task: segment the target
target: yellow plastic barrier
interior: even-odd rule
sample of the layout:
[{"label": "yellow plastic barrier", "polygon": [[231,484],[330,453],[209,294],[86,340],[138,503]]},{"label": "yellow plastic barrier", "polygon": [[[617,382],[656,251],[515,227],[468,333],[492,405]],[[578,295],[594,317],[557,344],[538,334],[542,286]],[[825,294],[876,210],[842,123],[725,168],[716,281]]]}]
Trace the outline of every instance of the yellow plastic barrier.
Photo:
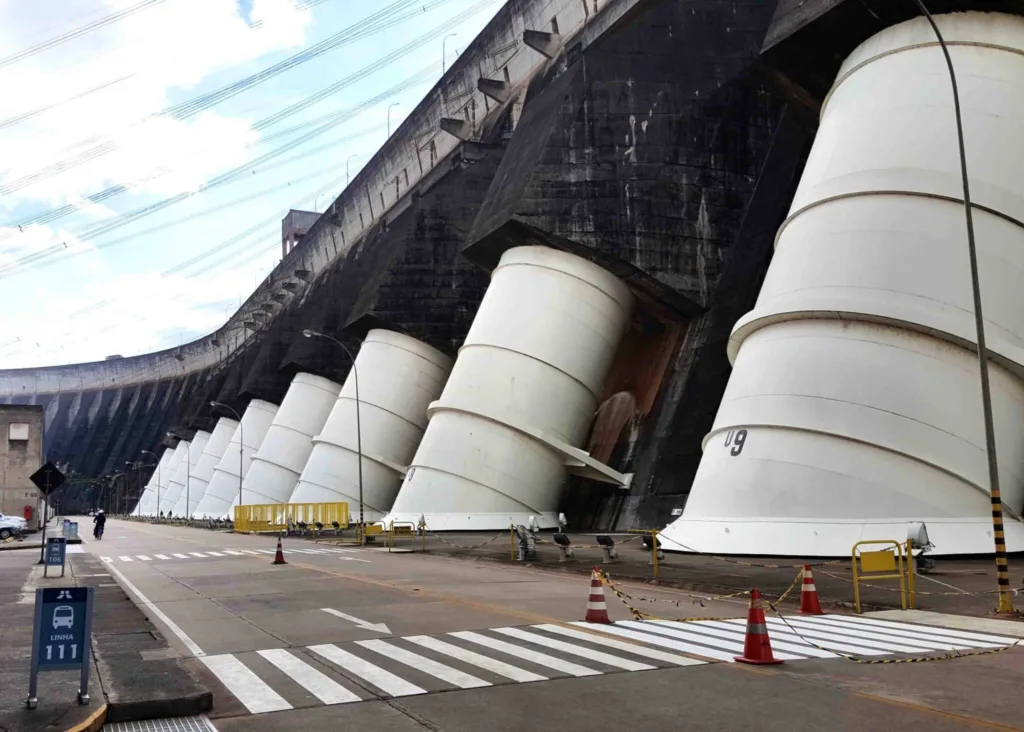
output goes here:
[{"label": "yellow plastic barrier", "polygon": [[234,510],[234,529],[236,533],[280,533],[301,522],[306,523],[310,530],[315,530],[316,523],[321,523],[326,531],[333,530],[333,522],[338,522],[340,529],[347,529],[349,525],[349,507],[347,502],[332,503],[259,504],[236,506]]},{"label": "yellow plastic barrier", "polygon": [[[904,549],[903,544],[894,540],[868,540],[855,543],[852,549],[852,571],[856,612],[861,613],[860,586],[861,581],[884,579],[899,579],[902,609],[907,610],[907,591],[905,582]],[[886,549],[871,551],[858,551],[862,545],[886,545]],[[908,566],[906,570],[913,571]]]}]

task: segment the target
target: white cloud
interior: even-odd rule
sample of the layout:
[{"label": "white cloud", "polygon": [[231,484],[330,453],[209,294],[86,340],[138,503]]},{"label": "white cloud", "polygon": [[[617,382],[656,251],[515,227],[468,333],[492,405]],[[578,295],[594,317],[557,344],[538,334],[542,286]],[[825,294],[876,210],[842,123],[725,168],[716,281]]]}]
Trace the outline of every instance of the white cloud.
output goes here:
[{"label": "white cloud", "polygon": [[249,292],[253,285],[251,272],[232,269],[203,277],[163,276],[157,272],[128,273],[92,278],[82,291],[71,294],[54,293],[31,309],[22,311],[17,319],[5,318],[0,323],[0,352],[5,368],[21,368],[49,364],[103,360],[114,343],[118,354],[128,356],[162,349],[216,330],[237,307],[239,294]]},{"label": "white cloud", "polygon": [[[26,121],[0,130],[0,183],[9,183],[82,152],[113,142],[117,150],[2,197],[7,208],[22,204],[60,205],[114,185],[144,180],[133,192],[166,195],[194,189],[217,172],[237,165],[247,158],[246,146],[256,138],[246,119],[230,119],[212,110],[184,120],[150,117],[175,102],[193,96],[195,85],[217,72],[302,43],[311,18],[309,11],[297,9],[293,0],[254,0],[250,20],[261,21],[254,29],[238,14],[237,0],[168,0],[65,44],[0,69],[0,98],[13,101],[3,108],[12,116],[70,97],[106,81],[129,78]],[[0,56],[10,55],[39,40],[39,28],[49,13],[45,3],[0,7]],[[135,4],[137,0],[92,0],[90,20]],[[50,29],[49,35],[86,22],[82,17]],[[90,144],[74,147],[92,137]]]}]

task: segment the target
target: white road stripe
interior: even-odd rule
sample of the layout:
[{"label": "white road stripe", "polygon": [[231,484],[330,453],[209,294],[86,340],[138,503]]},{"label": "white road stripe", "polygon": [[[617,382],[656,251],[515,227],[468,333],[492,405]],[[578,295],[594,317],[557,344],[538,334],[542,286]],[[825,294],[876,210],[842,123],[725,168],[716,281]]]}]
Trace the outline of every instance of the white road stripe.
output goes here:
[{"label": "white road stripe", "polygon": [[155,554],[154,556],[158,559],[164,560],[168,560],[169,558],[168,556],[161,554]]},{"label": "white road stripe", "polygon": [[[810,641],[819,646],[838,652],[857,655],[889,655],[886,651],[863,647],[829,639],[816,632],[801,632],[806,639],[790,631],[781,624],[769,624],[772,639],[777,637],[797,643]],[[741,628],[745,627],[745,620],[725,620],[726,623],[735,623],[736,627]]]},{"label": "white road stripe", "polygon": [[629,671],[654,670],[654,666],[622,658],[609,654],[547,637],[517,628],[499,628],[495,631],[518,639],[581,657],[604,664]]},{"label": "white road stripe", "polygon": [[[618,636],[687,653],[693,654],[722,661],[732,662],[736,654],[724,652],[714,649],[674,640],[656,635],[634,631],[615,624],[613,625],[601,625],[600,632]],[[575,622],[571,624],[581,627],[594,627],[584,622]]]},{"label": "white road stripe", "polygon": [[547,680],[547,677],[507,664],[503,662],[428,636],[409,636],[403,639],[408,641],[475,666],[520,683]]},{"label": "white road stripe", "polygon": [[879,630],[886,628],[902,631],[911,631],[928,635],[948,637],[952,639],[982,643],[990,643],[998,645],[1008,645],[1014,643],[1017,639],[986,634],[928,626],[922,626],[906,624],[874,619],[829,615],[829,619],[851,624],[867,626]]},{"label": "white road stripe", "polygon": [[[744,649],[744,643],[740,640],[732,640],[714,637],[686,630],[672,629],[656,625],[650,622],[640,621],[624,621],[620,624],[630,627],[679,639],[719,648],[741,654]],[[773,651],[773,655],[779,660],[804,660],[806,656],[783,652]]]},{"label": "white road stripe", "polygon": [[669,653],[617,640],[595,633],[580,631],[553,624],[540,624],[532,627],[542,630],[585,641],[591,643],[601,645],[643,657],[666,662],[681,666],[702,665],[707,662],[696,659]]},{"label": "white road stripe", "polygon": [[366,648],[458,687],[463,689],[487,687],[493,685],[488,682],[410,651],[398,647],[381,640],[369,640],[365,641],[357,641],[356,645]]},{"label": "white road stripe", "polygon": [[360,698],[309,664],[284,649],[270,649],[258,651],[259,655],[277,667],[315,696],[322,702],[329,705],[362,701]]},{"label": "white road stripe", "polygon": [[892,642],[911,647],[915,647],[919,650],[934,650],[969,649],[976,645],[962,640],[958,646],[954,639],[945,639],[938,637],[927,639],[919,639],[910,634],[900,634],[896,631],[882,628],[880,632],[866,628],[862,629],[856,626],[841,623],[829,622],[811,621],[802,618],[795,622],[793,618],[788,618],[798,628],[810,628],[830,631],[839,634],[885,642]]},{"label": "white road stripe", "polygon": [[524,648],[470,631],[461,631],[448,634],[453,637],[480,645],[517,657],[535,664],[547,667],[577,677],[603,675],[601,672],[539,652]]},{"label": "white road stripe", "polygon": [[244,556],[243,552],[232,550],[226,550],[225,548],[224,552],[227,554],[237,556]]},{"label": "white road stripe", "polygon": [[260,552],[256,550],[241,550],[246,554],[252,555],[256,555],[260,554]]},{"label": "white road stripe", "polygon": [[124,562],[131,562],[133,561],[131,557],[127,556],[119,556],[118,559]]},{"label": "white road stripe", "polygon": [[[811,633],[817,633],[830,639],[861,646],[870,649],[877,649],[890,652],[913,653],[920,653],[928,650],[921,647],[903,643],[893,640],[873,640],[865,636],[870,634],[853,634],[818,625],[800,623],[791,618],[787,618],[795,633],[810,636]],[[768,624],[773,627],[786,628],[785,624],[774,618],[768,618]]]},{"label": "white road stripe", "polygon": [[342,556],[338,558],[346,561],[354,561],[368,563],[372,563],[371,560],[362,559],[346,556]]},{"label": "white road stripe", "polygon": [[137,558],[142,561],[151,561],[150,557],[146,555],[137,555]]},{"label": "white road stripe", "polygon": [[101,557],[101,562],[112,563],[113,561],[114,560],[110,557]]},{"label": "white road stripe", "polygon": [[139,603],[149,610],[156,617],[183,643],[194,656],[201,657],[206,655],[195,642],[161,610],[151,602],[111,563],[109,571],[115,575],[128,590],[137,596]]},{"label": "white road stripe", "polygon": [[203,656],[202,661],[240,702],[253,714],[271,712],[292,709],[291,705],[233,655]]},{"label": "white road stripe", "polygon": [[309,646],[307,649],[314,652],[382,690],[385,694],[395,697],[399,697],[423,694],[428,693],[423,689],[408,682],[386,670],[364,660],[331,644]]},{"label": "white road stripe", "polygon": [[189,559],[189,558],[186,554],[176,553],[172,553],[172,557],[173,556],[180,559]]},{"label": "white road stripe", "polygon": [[206,558],[206,555],[202,553],[198,552],[189,552],[190,555],[201,558]]},{"label": "white road stripe", "polygon": [[256,550],[260,553],[265,554],[272,555],[276,554],[276,550],[270,550],[263,549],[259,550]]},{"label": "white road stripe", "polygon": [[[780,640],[772,628],[771,635],[771,648],[786,651],[791,651],[816,658],[835,658],[837,654],[819,649],[798,638],[794,638],[787,640]],[[732,625],[723,621],[702,621],[687,624],[698,632],[704,627],[709,633],[712,629],[725,631],[728,637],[744,641],[745,628],[737,625]],[[671,621],[652,621],[672,627],[676,624]]]},{"label": "white road stripe", "polygon": [[212,551],[207,551],[206,553],[211,556],[218,557],[222,557],[225,555],[224,554]]}]

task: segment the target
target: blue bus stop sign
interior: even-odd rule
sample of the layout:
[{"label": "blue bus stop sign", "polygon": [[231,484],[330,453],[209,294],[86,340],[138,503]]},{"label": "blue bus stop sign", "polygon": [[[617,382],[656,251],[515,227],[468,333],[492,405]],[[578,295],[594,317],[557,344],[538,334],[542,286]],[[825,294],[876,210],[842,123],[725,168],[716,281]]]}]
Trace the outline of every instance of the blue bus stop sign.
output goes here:
[{"label": "blue bus stop sign", "polygon": [[61,537],[55,538],[51,537],[47,541],[44,557],[44,576],[47,576],[49,566],[57,566],[61,567],[61,575],[63,578],[65,571],[66,547],[66,539]]},{"label": "blue bus stop sign", "polygon": [[27,704],[30,709],[36,709],[38,673],[44,671],[81,670],[81,683],[78,697],[81,704],[89,704],[88,685],[93,592],[93,587],[66,588],[38,589],[36,593],[35,619],[29,693]]}]

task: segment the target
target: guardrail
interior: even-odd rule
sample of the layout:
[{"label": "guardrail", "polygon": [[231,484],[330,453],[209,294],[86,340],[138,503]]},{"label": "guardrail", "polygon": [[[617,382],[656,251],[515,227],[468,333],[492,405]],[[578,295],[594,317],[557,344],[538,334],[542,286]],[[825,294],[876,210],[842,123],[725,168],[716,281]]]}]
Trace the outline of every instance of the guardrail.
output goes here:
[{"label": "guardrail", "polygon": [[347,502],[329,503],[255,504],[236,506],[234,510],[234,529],[236,533],[276,533],[285,532],[297,527],[305,527],[314,532],[348,529],[349,525],[349,507]]}]

